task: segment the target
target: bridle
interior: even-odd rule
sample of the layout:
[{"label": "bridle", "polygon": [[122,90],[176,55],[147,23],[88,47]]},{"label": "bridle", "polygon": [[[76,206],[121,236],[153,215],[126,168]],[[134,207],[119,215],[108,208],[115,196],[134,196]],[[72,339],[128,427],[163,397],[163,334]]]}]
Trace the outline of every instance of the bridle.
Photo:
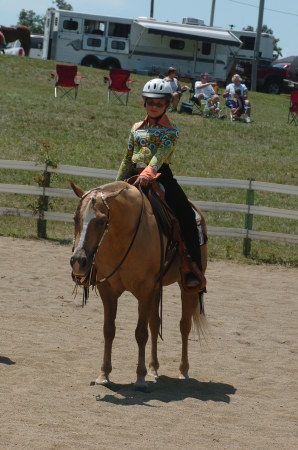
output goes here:
[{"label": "bridle", "polygon": [[[107,221],[103,232],[93,252],[92,258],[92,262],[90,270],[88,274],[82,277],[80,277],[73,275],[74,278],[77,284],[81,284],[88,289],[91,283],[90,281],[92,278],[92,271],[93,273],[95,263],[94,263],[96,255],[108,231],[110,223],[110,209],[106,198],[105,198],[103,189],[101,186],[90,190],[83,195],[81,199],[83,200],[86,196],[93,192],[90,202],[94,199],[97,192],[99,191],[103,202],[106,207],[108,212],[107,217]],[[96,284],[106,281],[114,275],[119,269],[127,257],[132,247],[138,232],[143,214],[144,208],[144,195],[141,189],[139,189],[141,195],[142,201],[141,210],[139,215],[138,220],[132,239],[125,253],[118,264],[115,267],[109,274],[100,280],[96,280]]]}]

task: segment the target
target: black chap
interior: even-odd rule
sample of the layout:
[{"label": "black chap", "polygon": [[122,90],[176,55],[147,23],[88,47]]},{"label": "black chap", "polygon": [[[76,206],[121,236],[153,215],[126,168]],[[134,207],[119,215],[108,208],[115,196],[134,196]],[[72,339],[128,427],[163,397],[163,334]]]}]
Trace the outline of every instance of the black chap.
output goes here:
[{"label": "black chap", "polygon": [[166,201],[175,214],[179,222],[183,238],[192,260],[196,262],[202,271],[201,258],[201,253],[197,227],[195,218],[195,214],[183,190],[174,177],[172,172],[168,164],[163,164],[158,171],[161,174],[157,180],[165,187],[165,197]]}]

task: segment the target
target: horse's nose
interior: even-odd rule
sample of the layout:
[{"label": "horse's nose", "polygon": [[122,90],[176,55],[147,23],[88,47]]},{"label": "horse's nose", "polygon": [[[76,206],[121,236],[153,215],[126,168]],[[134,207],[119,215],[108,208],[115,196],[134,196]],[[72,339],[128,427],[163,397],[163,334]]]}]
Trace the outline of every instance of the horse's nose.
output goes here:
[{"label": "horse's nose", "polygon": [[84,256],[79,256],[75,257],[73,254],[70,259],[70,263],[71,267],[74,267],[74,264],[77,263],[81,269],[84,269],[86,267],[87,263],[87,258]]}]

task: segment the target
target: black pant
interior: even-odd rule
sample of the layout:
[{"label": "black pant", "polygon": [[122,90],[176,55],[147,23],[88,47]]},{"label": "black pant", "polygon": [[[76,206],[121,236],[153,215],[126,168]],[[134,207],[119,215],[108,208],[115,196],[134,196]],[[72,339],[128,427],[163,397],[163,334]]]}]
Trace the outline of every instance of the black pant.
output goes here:
[{"label": "black pant", "polygon": [[161,174],[157,180],[165,187],[165,197],[166,201],[175,214],[179,222],[183,238],[185,242],[188,251],[193,261],[197,263],[201,271],[202,270],[201,261],[201,252],[199,239],[195,216],[195,214],[184,192],[181,187],[173,176],[173,174],[168,164],[163,164],[158,171]]}]

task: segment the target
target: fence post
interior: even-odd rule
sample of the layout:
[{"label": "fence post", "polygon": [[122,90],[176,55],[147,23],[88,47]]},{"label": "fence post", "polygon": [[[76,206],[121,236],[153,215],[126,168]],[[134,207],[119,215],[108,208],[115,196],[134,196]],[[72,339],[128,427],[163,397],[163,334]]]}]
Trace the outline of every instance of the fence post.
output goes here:
[{"label": "fence post", "polygon": [[51,174],[47,170],[48,166],[48,162],[46,162],[45,165],[45,169],[42,176],[39,179],[39,185],[44,188],[43,189],[43,194],[39,197],[38,202],[38,212],[37,229],[37,233],[39,238],[46,238],[47,236],[46,231],[47,223],[45,219],[44,218],[44,211],[48,211],[48,204],[49,200],[48,196],[45,195],[45,188],[50,186],[50,178]]},{"label": "fence post", "polygon": [[245,215],[246,238],[243,239],[243,254],[244,256],[248,256],[250,255],[251,247],[251,239],[247,236],[249,236],[249,230],[252,230],[253,222],[253,214],[250,213],[250,206],[255,204],[254,203],[254,191],[252,188],[252,181],[254,181],[254,179],[249,179],[249,187],[246,193],[246,204],[248,205],[247,209],[247,213]]}]

